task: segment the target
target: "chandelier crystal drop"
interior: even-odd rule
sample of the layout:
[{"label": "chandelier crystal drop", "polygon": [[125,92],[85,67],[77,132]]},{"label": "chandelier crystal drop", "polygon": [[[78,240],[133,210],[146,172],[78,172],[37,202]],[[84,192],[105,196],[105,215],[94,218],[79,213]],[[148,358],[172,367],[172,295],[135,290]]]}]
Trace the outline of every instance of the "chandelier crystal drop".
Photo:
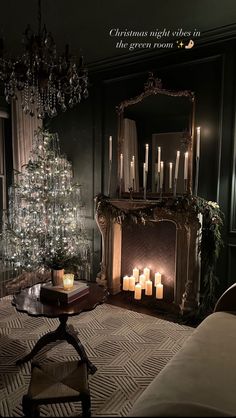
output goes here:
[{"label": "chandelier crystal drop", "polygon": [[76,57],[70,56],[68,44],[66,46],[64,54],[59,56],[57,52],[55,43],[51,33],[47,31],[46,26],[41,26],[41,0],[38,0],[38,33],[36,34],[32,31],[30,25],[28,25],[23,35],[24,52],[20,57],[12,59],[5,58],[3,52],[3,45],[0,49],[0,79],[4,84],[4,92],[6,100],[8,103],[19,98],[17,92],[21,91],[22,108],[25,114],[34,116],[36,113],[38,118],[43,119],[46,117],[54,118],[60,111],[64,112],[69,108],[71,108],[80,103],[81,99],[88,97],[88,74],[83,62],[83,57],[79,58],[79,63],[77,66]]}]

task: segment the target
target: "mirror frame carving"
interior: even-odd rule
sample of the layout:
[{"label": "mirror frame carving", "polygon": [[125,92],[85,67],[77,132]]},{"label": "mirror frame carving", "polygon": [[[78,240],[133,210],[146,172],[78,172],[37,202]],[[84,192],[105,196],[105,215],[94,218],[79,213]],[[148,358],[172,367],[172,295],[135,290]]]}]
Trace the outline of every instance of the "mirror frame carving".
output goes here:
[{"label": "mirror frame carving", "polygon": [[138,103],[142,101],[146,98],[152,95],[165,95],[175,97],[186,97],[192,103],[192,107],[190,111],[189,118],[189,128],[187,132],[183,131],[183,138],[185,139],[186,147],[189,156],[188,163],[188,169],[187,194],[192,194],[193,174],[193,149],[195,138],[194,139],[195,127],[195,95],[193,91],[187,90],[178,91],[170,90],[162,88],[162,83],[161,79],[155,78],[153,72],[148,72],[148,79],[146,83],[144,83],[144,91],[140,94],[132,98],[127,99],[121,102],[116,108],[118,116],[118,153],[117,157],[118,165],[118,177],[120,170],[120,159],[119,157],[123,148],[124,139],[123,130],[124,111],[128,107]]}]

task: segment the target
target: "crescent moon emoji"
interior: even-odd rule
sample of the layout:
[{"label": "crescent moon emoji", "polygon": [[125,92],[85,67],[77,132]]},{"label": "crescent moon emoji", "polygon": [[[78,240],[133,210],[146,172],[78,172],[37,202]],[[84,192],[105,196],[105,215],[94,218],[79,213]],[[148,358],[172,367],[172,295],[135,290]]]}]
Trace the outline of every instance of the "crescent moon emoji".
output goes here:
[{"label": "crescent moon emoji", "polygon": [[191,49],[194,45],[194,41],[192,40],[190,40],[188,44],[188,45],[185,46],[186,49]]}]

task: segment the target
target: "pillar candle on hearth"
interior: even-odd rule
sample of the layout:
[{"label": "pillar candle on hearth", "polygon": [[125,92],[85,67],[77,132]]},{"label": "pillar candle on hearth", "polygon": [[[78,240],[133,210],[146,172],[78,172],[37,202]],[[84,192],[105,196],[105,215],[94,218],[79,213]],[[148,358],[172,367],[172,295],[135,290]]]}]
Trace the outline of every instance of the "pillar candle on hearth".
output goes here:
[{"label": "pillar candle on hearth", "polygon": [[152,282],[151,280],[147,280],[145,283],[145,295],[150,296],[152,295]]},{"label": "pillar candle on hearth", "polygon": [[135,291],[135,278],[136,277],[132,276],[130,277],[129,278],[129,290],[131,291]]},{"label": "pillar candle on hearth", "polygon": [[139,300],[141,300],[142,292],[142,288],[140,283],[137,283],[135,286],[135,288],[134,299]]},{"label": "pillar candle on hearth", "polygon": [[149,280],[150,278],[150,269],[147,267],[145,267],[143,273],[145,277],[146,280]]},{"label": "pillar candle on hearth", "polygon": [[155,275],[155,280],[154,285],[157,286],[157,284],[161,283],[161,273],[160,272],[156,272]]},{"label": "pillar candle on hearth", "polygon": [[128,276],[124,276],[123,279],[123,289],[124,291],[128,291],[129,289],[129,278]]},{"label": "pillar candle on hearth", "polygon": [[163,286],[160,282],[158,285],[157,283],[156,290],[156,298],[159,299],[163,299]]},{"label": "pillar candle on hearth", "polygon": [[133,270],[133,275],[135,278],[135,282],[138,282],[139,280],[139,269],[135,267]]},{"label": "pillar candle on hearth", "polygon": [[139,277],[139,282],[141,286],[142,289],[145,289],[145,286],[146,278],[144,274],[141,274]]}]

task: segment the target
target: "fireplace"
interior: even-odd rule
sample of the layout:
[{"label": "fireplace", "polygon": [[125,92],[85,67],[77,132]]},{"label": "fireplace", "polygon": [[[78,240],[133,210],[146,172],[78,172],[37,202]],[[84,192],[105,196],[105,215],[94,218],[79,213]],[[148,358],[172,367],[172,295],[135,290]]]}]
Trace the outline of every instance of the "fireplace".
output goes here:
[{"label": "fireplace", "polygon": [[176,205],[177,197],[175,204],[169,204],[168,199],[159,201],[152,201],[125,199],[111,199],[101,196],[97,199],[96,212],[96,220],[102,236],[102,254],[101,269],[96,280],[107,287],[111,294],[116,294],[122,291],[122,278],[126,275],[132,275],[132,269],[136,267],[143,271],[146,266],[150,268],[152,280],[156,271],[160,271],[162,275],[162,282],[164,286],[164,299],[167,303],[176,305],[183,314],[193,312],[197,309],[199,302],[200,272],[201,260],[200,253],[201,217],[188,207],[180,211]]}]

